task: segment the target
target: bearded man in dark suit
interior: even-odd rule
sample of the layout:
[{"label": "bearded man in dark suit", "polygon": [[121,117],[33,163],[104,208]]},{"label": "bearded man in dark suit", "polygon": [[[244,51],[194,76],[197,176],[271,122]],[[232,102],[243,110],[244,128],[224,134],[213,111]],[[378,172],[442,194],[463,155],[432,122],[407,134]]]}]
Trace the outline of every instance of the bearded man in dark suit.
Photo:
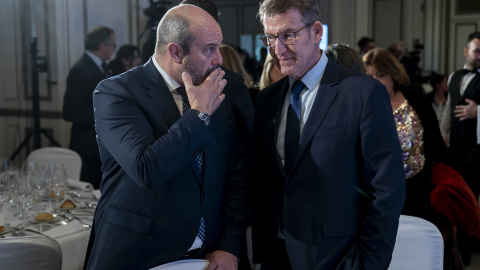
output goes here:
[{"label": "bearded man in dark suit", "polygon": [[[195,6],[181,5],[170,9],[160,22],[157,31],[157,42],[154,56],[145,64],[99,84],[94,94],[95,120],[98,141],[105,177],[101,185],[102,195],[97,206],[94,225],[94,238],[86,269],[147,269],[157,265],[188,258],[207,258],[210,262],[208,269],[237,269],[242,250],[248,217],[248,208],[246,196],[246,169],[243,148],[238,135],[233,110],[235,96],[227,98],[223,87],[228,83],[223,77],[225,72],[221,70],[222,58],[219,49],[223,37],[218,23],[205,11]],[[233,75],[232,80],[242,79]]]}]

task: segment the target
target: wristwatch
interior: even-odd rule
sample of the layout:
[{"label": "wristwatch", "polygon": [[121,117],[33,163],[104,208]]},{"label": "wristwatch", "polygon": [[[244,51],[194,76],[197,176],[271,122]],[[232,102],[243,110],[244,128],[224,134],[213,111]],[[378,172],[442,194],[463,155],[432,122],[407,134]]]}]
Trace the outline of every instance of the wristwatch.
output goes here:
[{"label": "wristwatch", "polygon": [[205,125],[208,126],[210,125],[210,117],[207,113],[201,112],[198,114],[199,120],[200,118],[203,122],[204,120]]}]

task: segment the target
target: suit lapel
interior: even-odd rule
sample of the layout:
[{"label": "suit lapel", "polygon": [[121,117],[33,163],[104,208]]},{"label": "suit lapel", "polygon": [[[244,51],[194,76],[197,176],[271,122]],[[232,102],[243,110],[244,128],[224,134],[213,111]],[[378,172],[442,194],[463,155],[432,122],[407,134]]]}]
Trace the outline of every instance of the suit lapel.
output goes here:
[{"label": "suit lapel", "polygon": [[299,143],[292,166],[292,171],[294,170],[301,157],[310,143],[316,131],[323,121],[338,94],[338,90],[332,86],[337,83],[337,67],[329,61],[326,68],[313,104],[308,119],[303,128]]},{"label": "suit lapel", "polygon": [[273,107],[277,110],[275,113],[275,118],[273,119],[274,123],[274,135],[273,146],[275,150],[274,152],[275,154],[275,158],[277,166],[285,179],[287,178],[286,172],[281,160],[277,147],[278,133],[281,120],[281,117],[287,92],[288,92],[289,86],[289,81],[287,76],[285,76],[280,83],[282,91],[282,94],[278,104]]},{"label": "suit lapel", "polygon": [[158,107],[158,111],[163,117],[170,127],[181,117],[180,113],[173,97],[162,77],[157,70],[154,65],[151,58],[144,66],[143,81],[143,85],[147,90],[147,94],[151,97],[153,101]]},{"label": "suit lapel", "polygon": [[[167,123],[169,128],[181,117],[180,113],[174,99],[165,82],[153,63],[151,58],[144,66],[143,79],[143,87],[145,87],[147,95],[150,97],[157,107],[156,111],[158,112],[159,116],[164,118]],[[189,164],[189,165],[196,178],[197,183],[201,186],[201,176],[195,161],[195,156]]]},{"label": "suit lapel", "polygon": [[463,99],[467,97],[471,97],[473,93],[480,84],[480,76],[478,73],[470,82],[464,92],[462,96],[461,95],[461,99]]}]

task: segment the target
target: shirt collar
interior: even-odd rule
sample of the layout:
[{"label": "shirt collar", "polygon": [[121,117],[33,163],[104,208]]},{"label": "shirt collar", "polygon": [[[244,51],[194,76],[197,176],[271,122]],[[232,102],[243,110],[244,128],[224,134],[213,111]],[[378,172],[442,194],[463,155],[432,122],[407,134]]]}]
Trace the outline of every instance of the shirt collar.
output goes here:
[{"label": "shirt collar", "polygon": [[[307,72],[301,79],[301,80],[309,90],[313,89],[318,85],[322,78],[328,61],[328,58],[324,52],[322,51],[320,60],[316,63],[314,67]],[[296,81],[293,78],[289,77],[289,82],[291,88],[292,84]]]},{"label": "shirt collar", "polygon": [[163,68],[159,65],[154,56],[152,56],[152,61],[157,70],[159,71],[166,84],[169,89],[169,91],[172,91],[176,89],[181,86],[181,85],[174,80]]},{"label": "shirt collar", "polygon": [[97,56],[91,52],[89,51],[85,51],[85,52],[94,62],[103,72],[102,64],[104,62]]}]

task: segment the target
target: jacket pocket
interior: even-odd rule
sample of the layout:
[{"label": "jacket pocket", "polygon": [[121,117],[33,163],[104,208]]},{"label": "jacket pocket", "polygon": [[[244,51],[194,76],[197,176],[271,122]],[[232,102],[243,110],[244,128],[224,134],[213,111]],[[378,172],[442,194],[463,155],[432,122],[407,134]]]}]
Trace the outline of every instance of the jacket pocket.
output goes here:
[{"label": "jacket pocket", "polygon": [[319,137],[323,137],[330,136],[343,133],[345,131],[346,127],[346,125],[342,125],[327,127],[318,128],[314,135],[314,137],[318,138]]},{"label": "jacket pocket", "polygon": [[112,224],[126,228],[141,234],[147,234],[149,231],[152,224],[152,218],[148,216],[141,215],[127,210],[118,208],[114,206],[112,206],[107,210],[106,221]]}]

